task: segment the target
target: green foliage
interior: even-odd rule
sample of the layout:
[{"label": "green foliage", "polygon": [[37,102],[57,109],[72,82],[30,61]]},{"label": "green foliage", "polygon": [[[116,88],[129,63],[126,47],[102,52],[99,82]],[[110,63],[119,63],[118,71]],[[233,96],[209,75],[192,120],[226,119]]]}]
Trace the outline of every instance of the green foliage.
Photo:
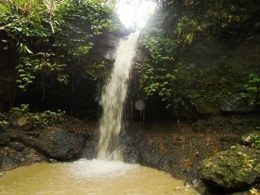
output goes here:
[{"label": "green foliage", "polygon": [[212,64],[205,64],[195,68],[195,64],[186,63],[186,54],[191,47],[199,47],[198,43],[210,44],[220,40],[232,40],[232,43],[238,43],[243,40],[243,36],[235,36],[236,40],[233,36],[238,34],[242,29],[249,28],[259,22],[254,18],[260,8],[259,4],[255,2],[247,2],[243,0],[236,1],[226,0],[217,1],[209,0],[204,1],[198,0],[191,1],[187,0],[183,1],[180,0],[174,1],[169,0],[159,4],[161,7],[161,12],[157,11],[156,21],[156,25],[153,20],[150,25],[151,28],[142,35],[141,40],[142,45],[149,51],[150,55],[145,61],[144,68],[139,71],[140,77],[140,93],[146,97],[158,94],[161,98],[161,100],[167,102],[166,107],[174,110],[177,116],[179,110],[193,106],[198,110],[202,107],[206,108],[208,113],[218,113],[221,103],[242,91],[240,98],[247,102],[252,106],[259,104],[259,77],[250,78],[250,80],[246,85],[246,74],[242,72],[240,68],[234,64],[229,60],[229,53],[225,54]]},{"label": "green foliage", "polygon": [[177,25],[178,39],[180,43],[185,44],[191,44],[195,40],[201,39],[205,38],[210,40],[213,39],[226,37],[231,36],[237,33],[237,31],[241,30],[245,28],[249,28],[253,25],[258,22],[255,17],[255,13],[257,13],[260,7],[259,3],[253,1],[249,2],[242,0],[235,1],[231,0],[221,0],[217,1],[213,0],[204,0],[206,1],[197,0],[191,1],[187,0],[182,2],[174,1],[170,1],[169,4],[175,5],[180,12],[180,18]]},{"label": "green foliage", "polygon": [[51,73],[56,73],[57,77],[57,79],[59,82],[67,84],[68,80],[68,75],[67,75],[63,73],[64,69],[65,66],[66,68],[66,64],[58,64],[59,60],[64,58],[63,56],[59,56],[59,58],[54,58],[56,54],[52,54],[40,52],[35,55],[25,56],[20,58],[20,64],[16,66],[16,70],[17,69],[19,74],[19,78],[17,79],[18,87],[24,90],[26,90],[27,85],[33,82],[33,81],[40,72],[43,77],[43,75],[47,76],[51,76]]},{"label": "green foliage", "polygon": [[33,61],[28,57],[22,57],[21,60],[21,64],[17,65],[16,68],[18,71],[20,79],[17,80],[18,84],[19,83],[18,87],[25,90],[25,88],[28,84],[32,83],[35,78],[35,76],[33,76],[33,73],[36,71],[33,66]]},{"label": "green foliage", "polygon": [[80,1],[70,0],[59,1],[51,0],[47,1],[43,0],[9,0],[0,5],[0,28],[4,33],[1,41],[3,44],[2,50],[11,52],[17,56],[16,66],[19,76],[17,81],[19,88],[24,89],[38,77],[42,78],[49,77],[56,77],[57,81],[67,84],[72,69],[76,69],[84,61],[91,50],[95,45],[95,41],[104,31],[108,31],[112,32],[118,28],[118,24],[114,20],[114,13],[112,7],[107,6],[98,0],[93,1],[89,0]]},{"label": "green foliage", "polygon": [[52,112],[54,111],[47,110],[41,113],[34,113],[30,112],[28,104],[21,104],[21,106],[19,107],[13,107],[10,111],[12,114],[18,117],[24,116],[30,124],[30,125],[35,127],[36,126],[43,128],[47,128],[45,127],[58,123],[61,119],[62,121],[62,117],[65,113],[65,111],[58,110],[57,112]]},{"label": "green foliage", "polygon": [[209,39],[213,39],[227,37],[236,34],[240,30],[247,28],[258,22],[255,17],[255,13],[257,13],[260,7],[259,3],[253,1],[247,2],[249,1],[240,0],[236,1],[230,0],[221,0],[217,1],[213,0],[203,0],[205,1],[197,0],[192,1],[188,0],[182,1],[176,0],[178,1],[166,1],[165,9],[172,9],[166,7],[174,7],[180,12],[177,27],[177,31],[179,43],[184,44],[191,44],[195,40],[204,38]]},{"label": "green foliage", "polygon": [[260,79],[259,75],[254,74],[250,74],[248,75],[249,79],[248,81],[245,85],[244,83],[244,92],[241,92],[239,97],[238,98],[241,104],[242,103],[246,104],[252,107],[259,106],[260,104]]},{"label": "green foliage", "polygon": [[[142,89],[148,97],[156,93],[163,98],[161,100],[167,102],[166,107],[169,108],[188,109],[192,104],[197,110],[201,110],[201,106],[211,109],[216,108],[216,111],[212,110],[206,110],[212,114],[216,113],[220,106],[219,103],[229,98],[237,91],[241,90],[243,86],[245,75],[239,71],[233,68],[223,59],[219,64],[210,66],[204,69],[198,68],[193,68],[193,64],[184,64],[180,63],[176,65],[172,71],[165,68],[162,72],[162,68],[156,70],[156,66],[152,66],[147,63],[141,71],[142,76],[140,81]],[[208,108],[210,104],[212,108]]]},{"label": "green foliage", "polygon": [[260,149],[260,134],[255,134],[257,133],[251,135],[251,141],[250,139],[251,145],[251,146],[256,147],[258,149]]},{"label": "green foliage", "polygon": [[184,85],[182,90],[186,91],[183,93],[184,97],[188,97],[193,105],[197,108],[201,105],[208,104],[212,105],[214,107],[219,108],[219,103],[228,99],[237,91],[241,90],[244,82],[244,74],[237,69],[236,67],[232,67],[229,63],[227,59],[223,58],[217,65],[211,65],[204,69],[199,69],[191,70],[193,69],[188,70],[188,74],[183,73],[183,81]]},{"label": "green foliage", "polygon": [[0,120],[0,127],[1,127],[5,126],[9,124],[8,121],[7,121],[3,119],[4,120]]},{"label": "green foliage", "polygon": [[29,114],[29,105],[27,104],[21,104],[21,106],[19,107],[14,107],[10,109],[10,113],[16,117],[19,118],[17,117],[21,117],[27,115],[28,112]]},{"label": "green foliage", "polygon": [[[173,40],[167,36],[167,32],[160,28],[151,29],[150,34],[147,34],[142,37],[141,42],[149,50],[151,54],[151,59],[147,58],[146,61],[145,68],[139,72],[141,76],[140,83],[140,88],[144,90],[147,95],[150,96],[157,92],[161,96],[163,101],[171,100],[174,92],[175,81],[178,70],[174,64],[176,56],[177,43]],[[167,107],[171,106],[170,102]]]},{"label": "green foliage", "polygon": [[244,141],[245,145],[259,149],[260,149],[260,132],[253,132],[248,134],[247,134],[243,137],[242,137],[243,139],[243,143]]},{"label": "green foliage", "polygon": [[86,68],[86,73],[90,76],[90,80],[96,81],[98,81],[96,80],[101,81],[99,82],[98,83],[102,82],[103,79],[104,81],[107,77],[109,72],[106,66],[104,61],[100,61],[102,62],[97,63],[99,62],[94,62],[88,66]]},{"label": "green foliage", "polygon": [[45,128],[50,125],[52,125],[59,122],[62,118],[62,114],[63,116],[65,113],[64,111],[58,110],[57,112],[49,111],[51,110],[47,110],[41,113],[31,113],[29,112],[25,115],[28,120],[30,121],[33,126],[38,126],[44,128]]}]

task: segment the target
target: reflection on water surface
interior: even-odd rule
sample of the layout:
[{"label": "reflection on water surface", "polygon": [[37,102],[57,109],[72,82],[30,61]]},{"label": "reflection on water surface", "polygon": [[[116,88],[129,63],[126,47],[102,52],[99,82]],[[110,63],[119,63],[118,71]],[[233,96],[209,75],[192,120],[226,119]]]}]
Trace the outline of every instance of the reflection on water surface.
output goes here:
[{"label": "reflection on water surface", "polygon": [[126,164],[122,162],[111,162],[96,160],[89,161],[89,160],[82,159],[72,163],[56,163],[58,164],[42,163],[36,164],[26,167],[21,167],[6,173],[0,178],[0,189],[1,195],[52,195],[56,194],[65,195],[194,195],[199,194],[192,188],[185,188],[183,181],[175,179],[164,172],[141,166],[140,165]]}]

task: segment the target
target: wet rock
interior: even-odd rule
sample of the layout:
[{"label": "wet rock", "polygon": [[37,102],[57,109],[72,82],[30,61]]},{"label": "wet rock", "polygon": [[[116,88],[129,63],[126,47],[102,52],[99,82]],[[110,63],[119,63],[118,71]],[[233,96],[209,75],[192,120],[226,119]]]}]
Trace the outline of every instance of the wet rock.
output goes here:
[{"label": "wet rock", "polygon": [[14,113],[16,114],[12,114],[9,118],[9,122],[12,126],[26,131],[31,129],[32,127],[31,123],[29,123],[31,122],[27,120],[25,116],[24,116],[20,113]]},{"label": "wet rock", "polygon": [[203,114],[209,114],[216,115],[220,115],[221,113],[220,107],[215,105],[215,104],[208,102],[203,102],[201,103],[196,105],[196,107],[195,107],[197,112]]},{"label": "wet rock", "polygon": [[181,142],[184,142],[185,141],[185,137],[182,135],[176,138],[176,139]]},{"label": "wet rock", "polygon": [[203,185],[202,182],[202,180],[198,178],[196,178],[192,180],[192,183],[194,187],[199,187]]},{"label": "wet rock", "polygon": [[26,125],[28,123],[26,118],[23,116],[21,117],[17,120],[17,123],[20,127]]},{"label": "wet rock", "polygon": [[171,158],[172,159],[175,157],[169,154],[163,154],[162,158],[161,156],[158,164],[159,171],[160,170],[167,170],[170,166],[171,168],[172,162]]},{"label": "wet rock", "polygon": [[49,161],[49,162],[54,164],[58,162],[58,161],[52,158],[51,158],[47,160]]},{"label": "wet rock", "polygon": [[84,137],[77,135],[75,135],[63,129],[53,129],[44,132],[37,138],[35,142],[35,146],[42,152],[48,156],[56,159],[65,160],[69,160],[74,158],[79,157],[79,156],[83,150],[85,145],[85,141]]},{"label": "wet rock", "polygon": [[131,163],[136,163],[137,161],[138,156],[138,152],[135,148],[131,147],[126,149],[125,148],[123,155],[124,162],[125,161]]},{"label": "wet rock", "polygon": [[[23,163],[30,164],[38,162],[42,162],[47,160],[47,159],[44,155],[40,153],[36,150],[32,148],[29,147],[25,147],[22,151],[23,159],[24,157]],[[19,159],[21,159],[20,157]]]},{"label": "wet rock", "polygon": [[144,64],[144,60],[147,54],[145,53],[146,52],[141,49],[143,48],[138,48],[136,54],[136,56],[134,58],[134,62],[132,66],[132,69],[137,70],[138,70],[142,69],[144,65],[142,64]]},{"label": "wet rock", "polygon": [[159,163],[159,160],[161,156],[158,154],[160,153],[154,150],[149,150],[148,148],[144,149],[147,151],[140,152],[138,158],[138,162],[143,165],[146,166],[154,168],[158,168],[157,167]]},{"label": "wet rock", "polygon": [[0,133],[0,146],[3,146],[8,144],[10,140],[10,135],[7,133]]},{"label": "wet rock", "polygon": [[138,137],[135,135],[129,135],[124,132],[124,133],[121,134],[121,144],[123,147],[123,158],[125,162],[132,163],[137,163],[138,155],[137,145],[138,141]]},{"label": "wet rock", "polygon": [[27,120],[23,115],[22,117],[18,118],[17,123],[19,128],[25,131],[31,130],[32,126],[31,122]]},{"label": "wet rock", "polygon": [[258,182],[260,177],[260,169],[259,171],[260,163],[260,150],[258,150],[243,146],[232,146],[230,150],[220,152],[209,158],[202,161],[202,162],[198,168],[198,172],[201,179],[206,183],[214,188],[222,189],[223,190],[233,192],[242,190],[248,188],[252,186]]},{"label": "wet rock", "polygon": [[247,113],[253,110],[252,107],[245,105],[238,104],[238,100],[239,94],[232,94],[230,97],[223,101],[219,102],[219,105],[221,112],[242,112]]},{"label": "wet rock", "polygon": [[152,141],[148,143],[146,141],[148,140],[144,140],[140,142],[138,146],[138,159],[137,161],[141,164],[145,166],[151,167],[153,168],[157,168],[159,164],[160,158],[161,160],[162,155],[158,150],[158,146],[153,142]]},{"label": "wet rock", "polygon": [[97,141],[98,140],[94,139],[94,136],[91,136],[86,138],[86,142],[85,147],[82,152],[80,158],[92,159],[95,158],[95,148]]},{"label": "wet rock", "polygon": [[23,165],[29,165],[37,162],[41,162],[46,161],[46,157],[34,149],[26,146],[20,151],[18,151],[11,147],[7,146],[5,147],[1,147],[0,150],[0,171],[4,171],[13,169]]},{"label": "wet rock", "polygon": [[25,146],[23,143],[19,142],[10,142],[9,145],[16,150],[21,151]]},{"label": "wet rock", "polygon": [[21,131],[17,130],[11,130],[9,131],[10,137],[10,141],[19,142],[25,144],[27,146],[32,146],[33,144],[33,140],[31,139],[27,136]]},{"label": "wet rock", "polygon": [[210,132],[215,131],[222,132],[226,134],[233,131],[238,131],[236,132],[241,133],[243,131],[249,132],[256,129],[260,124],[260,116],[256,114],[253,114],[249,115],[248,113],[247,117],[246,117],[242,115],[231,115],[227,117],[219,116],[215,116],[209,117],[206,119],[201,119],[192,124],[192,128],[193,128],[195,132],[200,132],[198,133],[205,132]]},{"label": "wet rock", "polygon": [[189,166],[188,169],[187,167],[184,171],[189,175],[191,174],[192,170]]},{"label": "wet rock", "polygon": [[18,167],[18,164],[16,160],[10,157],[6,156],[2,158],[1,159],[1,169],[4,170],[9,170],[13,168]]}]

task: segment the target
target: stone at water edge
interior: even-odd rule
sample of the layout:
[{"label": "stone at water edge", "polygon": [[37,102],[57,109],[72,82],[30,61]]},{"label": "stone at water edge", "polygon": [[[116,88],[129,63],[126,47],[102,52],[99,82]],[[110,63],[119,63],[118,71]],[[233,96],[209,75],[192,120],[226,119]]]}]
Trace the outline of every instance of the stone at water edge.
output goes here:
[{"label": "stone at water edge", "polygon": [[62,129],[51,129],[44,132],[36,139],[35,144],[36,148],[48,156],[55,159],[62,160],[68,160],[79,157],[84,148],[86,142],[84,137],[70,133],[69,131]]},{"label": "stone at water edge", "polygon": [[232,148],[226,151],[220,152],[212,156],[207,159],[203,160],[198,168],[198,172],[200,177],[205,183],[214,188],[224,190],[229,192],[233,192],[238,191],[249,188],[258,182],[260,177],[260,150],[258,150],[243,146],[233,146]]}]

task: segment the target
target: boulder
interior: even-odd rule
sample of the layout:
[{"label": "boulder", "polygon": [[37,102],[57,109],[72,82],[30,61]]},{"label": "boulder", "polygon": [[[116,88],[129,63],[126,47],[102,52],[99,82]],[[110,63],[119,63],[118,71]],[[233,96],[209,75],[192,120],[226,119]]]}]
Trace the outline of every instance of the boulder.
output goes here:
[{"label": "boulder", "polygon": [[227,98],[224,100],[219,102],[219,105],[221,112],[236,112],[247,113],[252,111],[253,109],[253,108],[247,105],[243,105],[239,104],[238,100],[239,96],[239,94],[233,94],[228,98]]},{"label": "boulder", "polygon": [[31,146],[33,145],[33,141],[32,138],[29,137],[21,131],[19,130],[9,130],[8,132],[10,136],[10,141],[23,143],[23,144],[27,146]]},{"label": "boulder", "polygon": [[8,144],[10,140],[10,135],[7,133],[0,133],[0,146],[3,146]]},{"label": "boulder", "polygon": [[18,151],[20,151],[27,146],[20,142],[10,142],[9,145],[13,148]]},{"label": "boulder", "polygon": [[[25,147],[21,148],[21,142],[20,144],[19,151],[13,148],[13,146],[9,147],[9,146],[1,147],[0,148],[0,171],[5,171],[13,169],[19,167],[23,165],[29,165],[34,163],[46,161],[47,160],[46,157],[34,149],[29,147],[23,146]],[[13,145],[16,143],[14,142],[10,142],[10,146],[12,144]]]},{"label": "boulder", "polygon": [[12,114],[9,118],[9,123],[14,127],[18,128],[22,130],[31,130],[32,126],[31,122],[24,116],[19,113],[14,113],[16,114]]},{"label": "boulder", "polygon": [[254,149],[244,146],[232,146],[230,150],[220,152],[202,161],[198,169],[198,173],[201,179],[207,184],[214,188],[217,188],[225,191],[232,192],[239,191],[250,187],[259,182],[260,178],[260,150]]},{"label": "boulder", "polygon": [[74,158],[79,157],[79,156],[83,150],[85,145],[85,138],[82,136],[73,134],[66,130],[62,129],[51,129],[49,130],[44,132],[36,139],[35,144],[36,148],[38,149],[45,154],[50,157],[61,160],[69,160]]}]

